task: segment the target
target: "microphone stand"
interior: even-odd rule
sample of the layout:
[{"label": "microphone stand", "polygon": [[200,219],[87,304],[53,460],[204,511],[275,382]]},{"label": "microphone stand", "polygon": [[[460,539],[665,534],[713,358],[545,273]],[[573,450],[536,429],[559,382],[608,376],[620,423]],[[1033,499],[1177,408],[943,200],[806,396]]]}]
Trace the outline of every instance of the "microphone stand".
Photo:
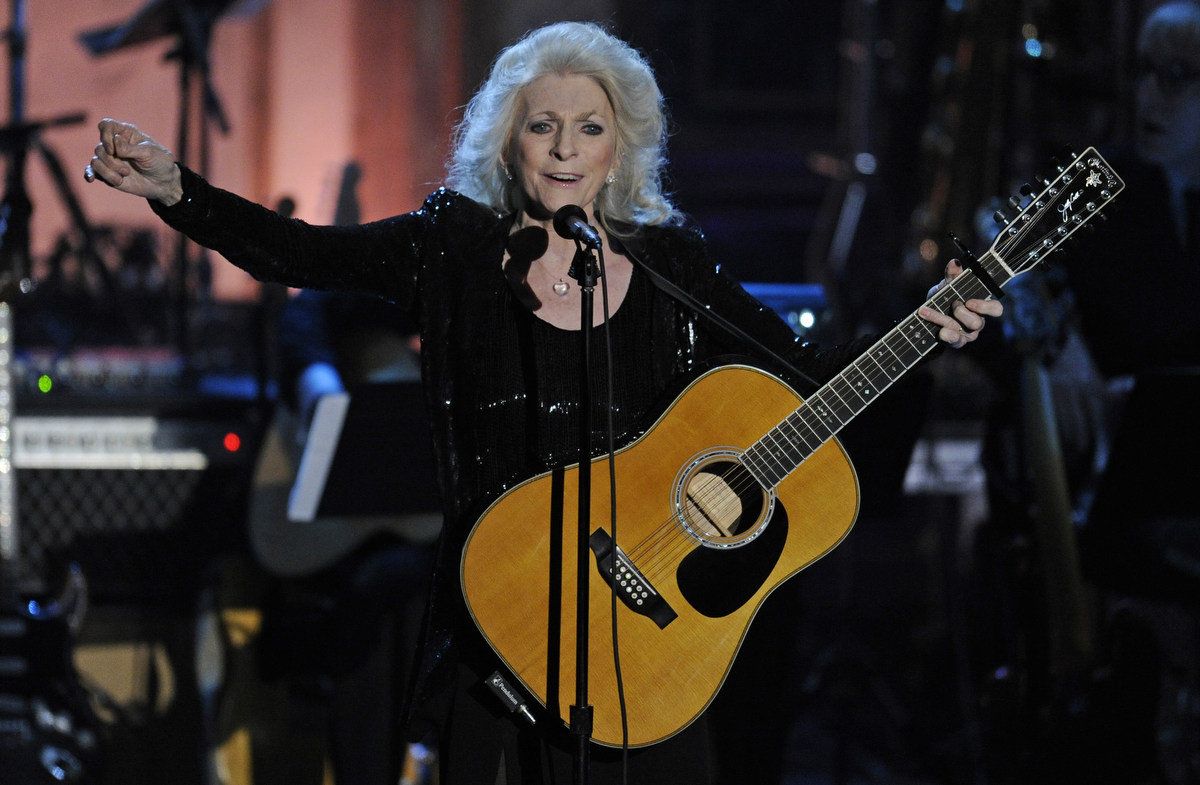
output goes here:
[{"label": "microphone stand", "polygon": [[599,275],[596,259],[593,252],[576,239],[576,251],[568,274],[578,282],[581,290],[579,459],[578,478],[577,584],[576,605],[576,701],[570,708],[570,728],[576,742],[574,778],[575,785],[586,785],[589,781],[589,745],[593,724],[593,708],[588,702],[588,659],[591,551],[589,547],[591,482],[591,344],[594,291]]}]

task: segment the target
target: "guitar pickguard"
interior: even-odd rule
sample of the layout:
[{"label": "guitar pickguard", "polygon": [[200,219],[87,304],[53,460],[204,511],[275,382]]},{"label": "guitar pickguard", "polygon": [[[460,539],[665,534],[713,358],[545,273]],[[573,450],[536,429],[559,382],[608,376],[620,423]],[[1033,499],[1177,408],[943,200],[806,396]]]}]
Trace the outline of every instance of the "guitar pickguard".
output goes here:
[{"label": "guitar pickguard", "polygon": [[677,573],[677,581],[681,594],[696,611],[709,618],[720,618],[730,615],[746,604],[764,584],[779,560],[787,539],[789,522],[787,513],[782,503],[776,503],[761,535],[738,547],[729,549],[697,548],[681,560]]}]

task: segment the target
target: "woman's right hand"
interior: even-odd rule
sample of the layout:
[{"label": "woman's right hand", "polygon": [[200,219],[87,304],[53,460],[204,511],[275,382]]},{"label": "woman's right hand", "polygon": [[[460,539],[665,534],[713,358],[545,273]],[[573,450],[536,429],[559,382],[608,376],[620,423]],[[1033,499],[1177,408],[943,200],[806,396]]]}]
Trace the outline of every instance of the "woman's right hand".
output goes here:
[{"label": "woman's right hand", "polygon": [[94,155],[85,170],[85,178],[89,183],[97,179],[120,191],[158,201],[170,207],[183,197],[180,174],[174,154],[132,124],[105,118],[98,124],[100,140],[94,151]]}]

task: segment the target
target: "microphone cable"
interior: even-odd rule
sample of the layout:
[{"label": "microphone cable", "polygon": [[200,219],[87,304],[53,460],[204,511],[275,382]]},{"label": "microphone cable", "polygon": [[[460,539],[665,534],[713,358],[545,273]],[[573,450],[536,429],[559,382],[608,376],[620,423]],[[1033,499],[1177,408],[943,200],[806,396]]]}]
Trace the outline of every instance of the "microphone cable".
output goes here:
[{"label": "microphone cable", "polygon": [[611,337],[609,303],[604,251],[602,244],[597,248],[603,317],[604,321],[606,386],[606,442],[610,489],[610,526],[612,530],[612,573],[609,580],[610,592],[611,635],[615,675],[622,732],[622,784],[628,785],[628,720],[619,650],[617,603],[616,570],[619,558],[618,541],[617,490],[615,466],[615,428],[613,420],[613,370],[614,364]]}]

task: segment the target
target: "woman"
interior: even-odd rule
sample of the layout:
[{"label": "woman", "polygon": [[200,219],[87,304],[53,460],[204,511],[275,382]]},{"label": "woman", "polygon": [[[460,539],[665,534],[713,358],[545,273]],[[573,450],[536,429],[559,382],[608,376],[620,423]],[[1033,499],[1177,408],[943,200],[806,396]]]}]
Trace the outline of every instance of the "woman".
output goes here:
[{"label": "woman", "polygon": [[[444,783],[493,783],[502,765],[508,782],[538,782],[546,769],[565,782],[570,772],[570,743],[553,723],[540,723],[537,736],[503,716],[478,683],[496,664],[466,615],[457,582],[458,557],[480,502],[536,472],[575,461],[579,290],[567,272],[576,247],[548,230],[557,209],[577,204],[600,232],[612,318],[607,329],[615,351],[613,418],[618,432],[633,432],[669,386],[709,356],[739,348],[661,290],[614,245],[614,237],[654,269],[814,377],[828,377],[857,354],[854,346],[824,353],[798,341],[787,326],[716,269],[698,230],[688,227],[660,189],[665,129],[661,95],[645,59],[594,24],[562,23],[536,30],[500,54],[487,81],[469,104],[458,131],[447,183],[417,211],[360,227],[315,227],[286,219],[211,186],[177,164],[170,153],[133,126],[105,119],[87,177],[147,199],[162,219],[260,278],[295,286],[360,290],[388,298],[411,310],[421,327],[423,376],[433,419],[436,455],[446,515],[414,694],[415,716],[440,725]],[[703,782],[709,779],[707,732],[702,720],[666,742],[630,754],[632,782]],[[955,347],[975,339],[986,315],[1000,315],[998,302],[970,300],[949,316],[922,314],[938,326],[940,339]],[[593,753],[593,782],[619,782],[619,755],[600,749]],[[603,394],[595,394],[594,423],[604,423]]]}]

